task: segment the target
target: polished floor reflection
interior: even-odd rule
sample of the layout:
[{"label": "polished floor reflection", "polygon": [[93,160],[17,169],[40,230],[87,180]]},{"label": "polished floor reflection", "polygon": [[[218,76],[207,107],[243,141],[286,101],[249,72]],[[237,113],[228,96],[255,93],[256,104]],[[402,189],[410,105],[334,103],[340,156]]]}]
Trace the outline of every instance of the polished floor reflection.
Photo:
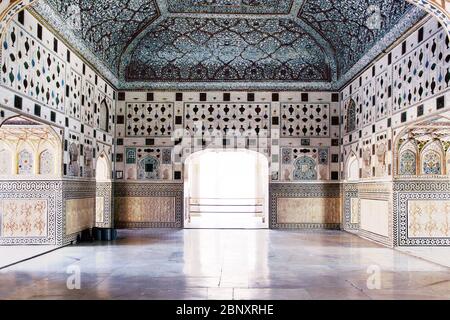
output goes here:
[{"label": "polished floor reflection", "polygon": [[[450,299],[450,269],[370,242],[344,232],[330,231],[220,230],[192,230],[125,230],[120,232],[120,239],[112,243],[85,244],[67,247],[19,264],[0,271],[0,299]],[[77,282],[76,275],[79,270],[81,289],[68,290]]]}]

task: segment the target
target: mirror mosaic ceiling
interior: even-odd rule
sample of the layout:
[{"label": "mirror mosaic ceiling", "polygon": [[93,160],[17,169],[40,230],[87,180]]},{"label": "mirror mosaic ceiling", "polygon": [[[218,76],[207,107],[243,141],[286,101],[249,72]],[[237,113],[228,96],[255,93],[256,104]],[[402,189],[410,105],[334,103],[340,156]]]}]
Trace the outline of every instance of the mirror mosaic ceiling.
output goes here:
[{"label": "mirror mosaic ceiling", "polygon": [[384,48],[380,46],[381,40],[386,47],[426,14],[405,0],[330,0],[326,1],[308,0],[94,0],[43,0],[33,7],[44,18],[56,15],[69,24],[71,30],[117,79],[118,83],[126,87],[134,83],[141,87],[151,83],[240,83],[302,83],[321,84],[323,88],[331,88],[348,77],[351,70],[354,74],[367,64],[360,59],[370,52],[374,59]]}]

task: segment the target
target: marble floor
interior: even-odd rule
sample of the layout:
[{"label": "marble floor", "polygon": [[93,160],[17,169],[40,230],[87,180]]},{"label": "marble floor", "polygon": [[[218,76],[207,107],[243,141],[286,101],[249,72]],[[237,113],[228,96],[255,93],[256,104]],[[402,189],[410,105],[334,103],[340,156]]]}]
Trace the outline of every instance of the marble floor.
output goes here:
[{"label": "marble floor", "polygon": [[340,231],[215,230],[155,230],[124,230],[119,233],[119,239],[111,243],[88,243],[63,248],[25,262],[0,270],[0,299],[276,299],[450,299],[450,269],[370,242]]},{"label": "marble floor", "polygon": [[400,247],[396,249],[403,252],[415,256],[441,265],[450,268],[450,247],[433,247],[425,246],[423,247]]},{"label": "marble floor", "polygon": [[35,246],[0,246],[0,269],[25,260],[30,259],[49,252],[58,248],[57,246],[39,245]]}]

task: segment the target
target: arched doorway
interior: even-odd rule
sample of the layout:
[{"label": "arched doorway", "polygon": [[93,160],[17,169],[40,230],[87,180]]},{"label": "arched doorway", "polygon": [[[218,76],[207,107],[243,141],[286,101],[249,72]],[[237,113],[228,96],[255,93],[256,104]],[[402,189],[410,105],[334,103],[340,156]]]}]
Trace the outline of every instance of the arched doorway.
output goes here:
[{"label": "arched doorway", "polygon": [[99,182],[109,182],[111,178],[111,173],[109,160],[106,154],[102,153],[98,158],[96,164],[96,181]]},{"label": "arched doorway", "polygon": [[185,161],[185,219],[184,224],[186,228],[240,228],[245,229],[268,228],[269,224],[268,217],[268,202],[269,164],[267,158],[263,155],[254,151],[244,150],[229,151],[223,150],[205,150],[192,155]]},{"label": "arched doorway", "polygon": [[[111,163],[106,153],[102,152],[96,160],[96,167],[95,171],[96,183],[96,213],[95,226],[98,228],[112,228],[112,184],[111,175],[112,177]],[[106,235],[104,238],[102,235],[102,238],[109,239],[110,236]],[[96,237],[100,240],[100,235]]]}]

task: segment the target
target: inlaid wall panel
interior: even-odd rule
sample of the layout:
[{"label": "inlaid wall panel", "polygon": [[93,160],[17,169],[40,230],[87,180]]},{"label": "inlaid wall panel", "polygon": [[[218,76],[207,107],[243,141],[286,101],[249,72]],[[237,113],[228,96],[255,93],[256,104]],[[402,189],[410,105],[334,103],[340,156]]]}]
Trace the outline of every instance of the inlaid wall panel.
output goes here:
[{"label": "inlaid wall panel", "polygon": [[67,244],[75,242],[79,239],[80,233],[85,230],[90,229],[95,226],[96,210],[96,184],[88,181],[67,180],[63,182],[63,214],[62,243]]},{"label": "inlaid wall panel", "polygon": [[96,211],[95,226],[99,228],[111,228],[114,226],[113,207],[113,197],[112,192],[113,182],[96,182]]},{"label": "inlaid wall panel", "polygon": [[392,111],[392,67],[388,66],[385,71],[378,75],[376,79],[376,95],[375,99],[376,103],[376,120],[378,121],[387,117],[391,115]]},{"label": "inlaid wall panel", "polygon": [[184,129],[194,136],[200,132],[216,130],[225,136],[248,136],[255,137],[264,132],[267,137],[270,126],[271,105],[267,103],[199,103],[185,103],[184,110],[184,116],[185,120]]},{"label": "inlaid wall panel", "polygon": [[448,88],[450,84],[450,63],[449,42],[446,31],[442,29],[426,40],[416,49],[412,52],[402,57],[393,67],[394,78],[393,87],[393,109],[394,113],[420,102]]},{"label": "inlaid wall panel", "polygon": [[13,21],[6,35],[3,43],[2,66],[2,71],[1,84],[11,89],[33,98],[39,103],[43,103],[55,110],[64,111],[65,90],[66,78],[66,63],[51,50],[43,45],[40,41],[28,32],[25,27]]},{"label": "inlaid wall panel", "polygon": [[174,114],[173,103],[166,103],[163,102],[159,103],[127,103],[126,135],[129,137],[157,137],[155,136],[164,137],[171,137],[174,129]]},{"label": "inlaid wall panel", "polygon": [[82,76],[75,71],[76,70],[71,69],[67,79],[67,83],[69,83],[69,94],[68,101],[66,109],[66,113],[75,119],[80,120],[81,114],[82,90]]},{"label": "inlaid wall panel", "polygon": [[342,127],[343,145],[354,143],[359,139],[368,137],[390,128],[396,128],[448,107],[446,103],[450,84],[450,66],[449,41],[446,31],[435,18],[430,17],[423,25],[410,35],[400,40],[398,45],[383,55],[374,63],[368,66],[364,72],[343,89],[343,118],[344,126]]},{"label": "inlaid wall panel", "polygon": [[312,184],[272,183],[269,188],[270,218],[270,227],[277,229],[305,228],[308,229],[339,229],[341,226],[341,203],[340,184]]},{"label": "inlaid wall panel", "polygon": [[281,137],[328,137],[330,132],[330,106],[327,104],[303,104],[283,103],[281,106]]},{"label": "inlaid wall panel", "polygon": [[[115,173],[115,178],[119,180],[146,180],[159,181],[184,180],[184,161],[193,153],[207,149],[249,149],[263,154],[270,159],[272,176],[272,181],[326,181],[339,179],[339,99],[338,94],[323,92],[310,93],[293,91],[281,92],[256,92],[236,91],[230,92],[218,91],[198,92],[192,91],[186,92],[159,91],[140,92],[127,91],[120,93],[120,98],[117,104],[117,123],[116,127],[118,140]],[[301,154],[313,159],[310,163],[311,170],[303,170],[304,166],[301,162],[308,159],[297,159]],[[293,155],[288,161],[281,151],[292,149]],[[305,149],[312,150],[307,154],[301,153]],[[296,131],[290,130],[291,125]]]},{"label": "inlaid wall panel", "polygon": [[162,228],[181,228],[183,224],[182,222],[183,210],[183,184],[177,183],[115,183],[114,214],[115,224],[116,228],[139,228],[143,227]]},{"label": "inlaid wall panel", "polygon": [[66,200],[65,206],[66,226],[66,235],[69,235],[80,232],[84,230],[92,228],[95,224],[95,210],[96,206],[95,204],[96,198],[85,198],[83,199],[72,199]]},{"label": "inlaid wall panel", "polygon": [[117,220],[118,225],[134,223],[138,224],[153,223],[176,223],[175,214],[175,197],[157,197],[152,198],[142,197],[117,197],[115,200],[116,204]]},{"label": "inlaid wall panel", "polygon": [[277,198],[277,223],[282,224],[340,224],[340,198]]},{"label": "inlaid wall panel", "polygon": [[385,237],[389,237],[389,202],[382,200],[377,200],[361,198],[360,201],[360,229]]},{"label": "inlaid wall panel", "polygon": [[28,244],[51,245],[57,245],[62,243],[62,225],[61,221],[62,215],[62,185],[60,181],[33,181],[26,180],[22,181],[0,181],[0,244],[11,245],[24,245]]},{"label": "inlaid wall panel", "polygon": [[394,187],[393,202],[395,215],[394,220],[395,240],[397,246],[446,246],[450,245],[450,231],[449,227],[450,215],[450,183],[443,181],[433,181],[407,180],[394,182]]},{"label": "inlaid wall panel", "polygon": [[44,238],[48,236],[47,223],[47,201],[44,199],[40,199],[36,200],[0,200],[1,221],[2,229],[0,233],[1,237],[10,238],[16,238],[39,237]]}]

